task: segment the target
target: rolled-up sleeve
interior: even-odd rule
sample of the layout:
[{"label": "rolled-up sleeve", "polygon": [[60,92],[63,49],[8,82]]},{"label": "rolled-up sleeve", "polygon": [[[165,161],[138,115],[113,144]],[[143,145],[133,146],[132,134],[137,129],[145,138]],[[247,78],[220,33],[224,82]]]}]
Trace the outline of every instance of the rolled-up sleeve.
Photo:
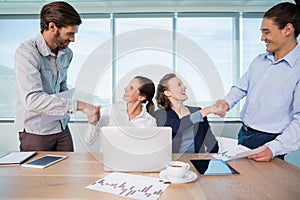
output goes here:
[{"label": "rolled-up sleeve", "polygon": [[51,71],[44,70],[41,74],[41,67],[43,64],[43,60],[38,56],[41,56],[33,51],[37,50],[24,47],[20,47],[17,51],[15,55],[15,72],[17,84],[17,91],[19,94],[21,103],[28,111],[50,115],[63,116],[72,113],[76,110],[76,103],[71,99],[67,99],[55,96],[57,94],[49,94],[45,92],[45,88],[42,83],[48,81],[42,79],[43,77],[52,76]]}]

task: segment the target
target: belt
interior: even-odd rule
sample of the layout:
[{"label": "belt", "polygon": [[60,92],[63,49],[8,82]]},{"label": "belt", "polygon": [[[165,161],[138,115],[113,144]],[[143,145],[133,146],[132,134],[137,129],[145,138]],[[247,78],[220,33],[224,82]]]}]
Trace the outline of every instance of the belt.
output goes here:
[{"label": "belt", "polygon": [[279,135],[281,133],[270,133],[258,130],[252,128],[247,126],[246,126],[244,123],[242,127],[244,131],[249,132],[247,131],[252,131],[265,134],[274,134],[272,135],[277,134]]}]

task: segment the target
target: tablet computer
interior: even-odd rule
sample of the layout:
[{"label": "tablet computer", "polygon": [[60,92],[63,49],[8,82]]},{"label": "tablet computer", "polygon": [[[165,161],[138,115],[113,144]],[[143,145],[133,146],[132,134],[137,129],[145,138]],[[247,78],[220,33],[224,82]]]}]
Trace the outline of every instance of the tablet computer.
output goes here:
[{"label": "tablet computer", "polygon": [[230,166],[224,161],[223,160],[211,159],[212,160],[206,159],[201,159],[199,160],[191,160],[192,163],[200,174],[203,175],[226,175],[239,174],[239,172],[234,169]]},{"label": "tablet computer", "polygon": [[23,164],[20,166],[27,167],[40,168],[44,168],[49,166],[62,160],[66,158],[68,156],[54,155],[47,155],[42,157],[41,157],[32,161]]}]

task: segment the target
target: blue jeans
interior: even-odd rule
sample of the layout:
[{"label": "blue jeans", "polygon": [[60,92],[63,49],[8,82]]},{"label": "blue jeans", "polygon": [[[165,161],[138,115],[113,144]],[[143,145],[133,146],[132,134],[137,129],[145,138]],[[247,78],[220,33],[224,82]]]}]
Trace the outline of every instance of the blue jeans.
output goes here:
[{"label": "blue jeans", "polygon": [[[278,135],[278,134],[267,133],[263,133],[259,131],[252,130],[250,131],[245,130],[244,126],[242,126],[239,132],[238,137],[238,143],[251,149],[254,149],[265,144],[266,143],[271,141],[275,139]],[[278,155],[280,156],[275,156],[283,160],[285,155]]]}]

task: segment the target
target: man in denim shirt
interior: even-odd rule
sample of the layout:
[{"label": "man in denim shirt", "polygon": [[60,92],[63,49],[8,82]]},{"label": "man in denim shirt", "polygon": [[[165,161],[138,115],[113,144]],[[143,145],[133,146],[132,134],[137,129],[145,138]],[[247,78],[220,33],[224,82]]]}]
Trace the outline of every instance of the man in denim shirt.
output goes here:
[{"label": "man in denim shirt", "polygon": [[[16,115],[15,122],[18,133],[19,131],[20,147],[20,151],[73,151],[73,144],[71,134],[68,127],[69,115],[78,110],[87,114],[89,123],[96,125],[100,117],[100,106],[96,107],[87,103],[72,99],[68,99],[60,97],[55,94],[68,90],[67,85],[67,71],[73,56],[72,52],[68,47],[69,43],[75,41],[75,35],[78,31],[78,28],[81,23],[81,18],[75,9],[67,3],[63,2],[53,2],[45,5],[42,9],[40,15],[40,19],[41,33],[35,38],[25,42],[20,45],[15,54],[15,73],[17,89],[17,96]],[[61,116],[61,119],[44,124],[41,121],[43,115],[54,116]]]}]

